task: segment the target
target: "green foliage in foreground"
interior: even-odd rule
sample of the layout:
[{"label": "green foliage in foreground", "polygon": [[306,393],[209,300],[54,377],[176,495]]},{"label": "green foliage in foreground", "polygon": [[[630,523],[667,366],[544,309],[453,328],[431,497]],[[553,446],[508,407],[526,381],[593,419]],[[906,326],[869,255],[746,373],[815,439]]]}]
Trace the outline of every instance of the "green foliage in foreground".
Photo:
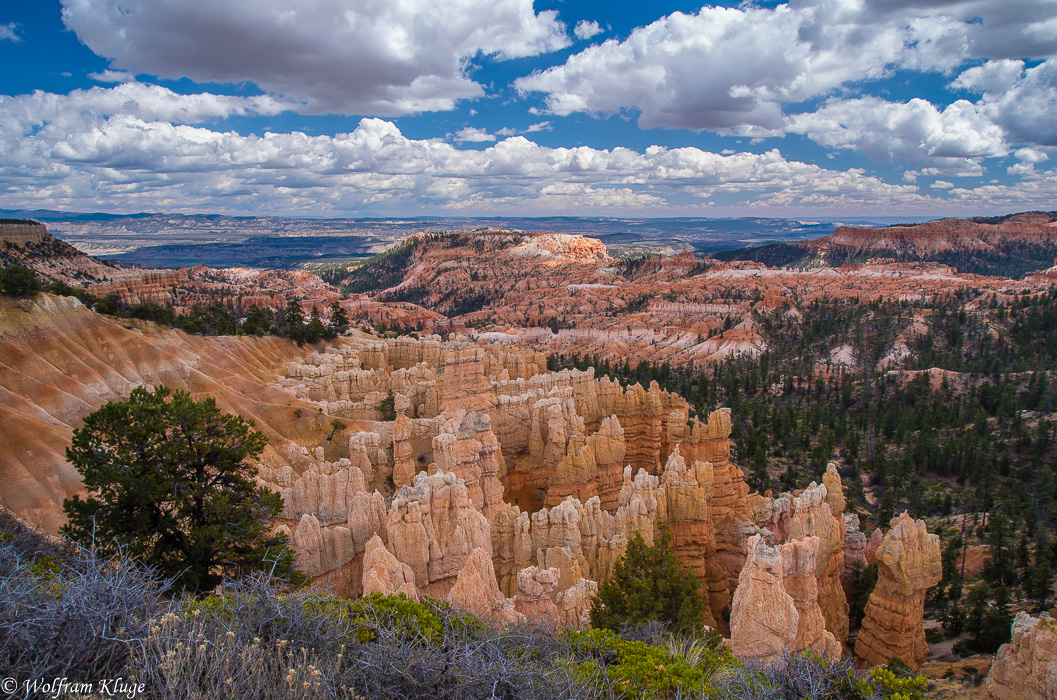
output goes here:
[{"label": "green foliage in foreground", "polygon": [[496,628],[438,601],[375,596],[349,601],[321,591],[277,587],[261,576],[229,583],[205,598],[165,595],[164,586],[148,571],[126,558],[97,559],[92,553],[32,533],[0,509],[0,667],[14,679],[123,677],[144,686],[141,696],[163,700],[216,697],[292,700],[354,698],[484,700],[609,700],[618,698],[708,700],[799,698],[866,700],[919,700],[924,697],[925,678],[904,675],[894,667],[861,674],[845,662],[832,663],[812,653],[789,654],[767,668],[738,661],[714,637],[672,636],[657,624],[649,634],[633,628],[621,635],[601,629],[559,633],[527,626]]},{"label": "green foliage in foreground", "polygon": [[109,402],[86,417],[83,426],[75,431],[66,456],[82,476],[87,496],[74,495],[63,503],[69,521],[62,531],[75,541],[112,556],[121,548],[185,590],[209,591],[224,579],[257,570],[270,570],[283,577],[293,577],[293,555],[283,537],[271,534],[273,518],[282,510],[282,496],[255,483],[256,469],[249,461],[259,456],[268,441],[249,419],[221,412],[212,398],[196,402],[188,393],[160,387],[152,392],[138,386],[125,402]]},{"label": "green foliage in foreground", "polygon": [[574,674],[604,698],[611,687],[618,698],[710,696],[713,677],[725,669],[739,667],[740,663],[726,647],[719,647],[714,640],[690,638],[681,645],[675,640],[668,646],[649,645],[641,641],[626,641],[610,630],[600,629],[581,630],[564,633],[563,641],[570,645],[576,663],[573,667]]}]

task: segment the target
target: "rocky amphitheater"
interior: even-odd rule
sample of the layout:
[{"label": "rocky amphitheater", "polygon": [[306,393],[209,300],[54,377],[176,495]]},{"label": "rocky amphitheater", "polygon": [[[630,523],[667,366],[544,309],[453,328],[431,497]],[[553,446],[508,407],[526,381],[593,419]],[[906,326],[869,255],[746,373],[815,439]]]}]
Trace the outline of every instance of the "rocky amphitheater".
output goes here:
[{"label": "rocky amphitheater", "polygon": [[[707,623],[726,634],[736,655],[766,661],[790,649],[812,649],[830,657],[853,655],[872,666],[898,657],[916,669],[926,658],[923,612],[926,591],[940,579],[940,545],[921,522],[902,514],[868,539],[846,507],[840,477],[832,464],[820,483],[787,494],[750,493],[741,470],[731,459],[731,414],[725,408],[699,420],[681,397],[652,387],[626,386],[590,371],[547,372],[545,357],[536,351],[473,343],[459,336],[385,339],[359,334],[314,351],[277,338],[204,337],[92,313],[74,299],[42,295],[35,300],[0,303],[0,443],[0,502],[23,519],[53,532],[62,524],[62,498],[81,490],[78,477],[63,457],[73,430],[85,415],[107,401],[122,399],[137,385],[168,385],[215,398],[222,409],[251,417],[270,440],[260,462],[259,479],[282,494],[286,505],[276,526],[288,533],[300,567],[317,586],[351,597],[373,592],[432,596],[499,623],[529,621],[555,627],[584,627],[595,594],[636,533],[651,543],[667,523],[676,555],[698,574],[708,601]],[[1018,617],[1013,643],[1000,651],[989,690],[993,697],[1016,697],[1020,687],[1046,687],[1053,650],[1053,622]],[[854,643],[849,645],[849,609],[844,589],[855,564],[877,563],[879,578]]]},{"label": "rocky amphitheater", "polygon": [[845,515],[840,477],[832,464],[821,484],[781,495],[750,493],[740,468],[730,461],[731,414],[725,408],[701,420],[690,417],[687,402],[654,386],[624,386],[588,371],[546,372],[545,358],[537,352],[478,346],[457,338],[356,340],[288,363],[277,385],[329,415],[360,423],[366,428],[343,436],[349,456],[327,462],[321,449],[289,448],[289,466],[261,469],[261,480],[282,493],[286,504],[280,527],[289,532],[300,566],[316,583],[351,597],[373,592],[434,596],[497,621],[531,620],[572,627],[587,625],[591,598],[636,533],[651,543],[664,522],[672,528],[675,554],[698,574],[709,603],[708,623],[728,634],[738,655],[767,659],[792,647],[841,657],[849,635],[848,606],[842,584],[854,562],[878,561],[881,576],[854,651],[868,663],[882,663],[897,655],[917,668],[927,653],[922,624],[925,591],[940,580],[940,542],[906,514],[896,519],[886,537],[867,542],[854,515]]}]

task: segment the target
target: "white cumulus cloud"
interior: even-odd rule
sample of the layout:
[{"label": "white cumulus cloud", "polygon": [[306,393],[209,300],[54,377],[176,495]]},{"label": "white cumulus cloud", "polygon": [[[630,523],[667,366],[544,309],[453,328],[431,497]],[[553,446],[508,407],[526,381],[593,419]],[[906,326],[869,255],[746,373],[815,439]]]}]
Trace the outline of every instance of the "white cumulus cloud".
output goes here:
[{"label": "white cumulus cloud", "polygon": [[135,77],[130,73],[126,71],[117,71],[108,69],[100,72],[92,72],[87,75],[92,80],[104,83],[121,83],[134,81]]},{"label": "white cumulus cloud", "polygon": [[901,161],[915,167],[928,167],[956,174],[979,174],[981,159],[1006,155],[1007,149],[1003,132],[978,106],[965,100],[958,100],[941,111],[924,99],[913,99],[905,103],[890,102],[877,97],[829,100],[816,111],[789,116],[786,128],[789,132],[803,134],[825,147],[857,150],[875,161],[890,162]]},{"label": "white cumulus cloud", "polygon": [[573,31],[575,36],[581,40],[587,40],[603,32],[604,31],[597,21],[589,20],[580,20],[575,26]]},{"label": "white cumulus cloud", "polygon": [[694,14],[674,13],[633,31],[625,40],[611,39],[570,56],[565,63],[517,80],[521,93],[543,93],[546,109],[557,115],[637,113],[640,126],[734,131],[754,137],[782,134],[783,106],[829,94],[841,87],[883,77],[895,69],[951,72],[974,58],[1047,57],[1057,53],[1057,35],[1046,31],[1057,19],[1057,4],[1049,0],[1009,0],[1000,4],[983,0],[936,0],[926,3],[897,0],[794,0],[769,8],[745,4],[736,8],[705,6]]},{"label": "white cumulus cloud", "polygon": [[455,141],[464,142],[489,142],[496,141],[496,136],[489,133],[484,129],[472,127],[465,127],[457,132],[453,137]]},{"label": "white cumulus cloud", "polygon": [[1023,60],[1007,60],[991,61],[963,72],[951,83],[956,87],[981,93],[980,110],[1005,130],[1010,141],[1017,144],[1027,144],[1051,147],[1057,146],[1057,85],[1057,59],[1049,59],[1029,69]]},{"label": "white cumulus cloud", "polygon": [[0,97],[0,193],[10,206],[129,211],[148,210],[345,214],[366,211],[401,213],[457,209],[477,213],[625,212],[673,211],[700,212],[700,206],[718,205],[767,211],[887,211],[894,207],[932,210],[936,202],[913,185],[891,184],[857,170],[841,172],[785,158],[780,152],[718,154],[696,148],[650,147],[644,150],[545,147],[518,135],[481,148],[462,149],[438,139],[410,140],[392,122],[367,117],[352,132],[315,136],[298,132],[246,134],[209,128],[207,121],[235,114],[273,114],[287,106],[268,97],[249,98],[212,95],[181,95],[159,87],[128,83],[59,95],[40,92],[17,97]]},{"label": "white cumulus cloud", "polygon": [[92,51],[111,60],[114,68],[172,78],[186,77],[199,82],[252,82],[266,90],[304,103],[303,111],[390,115],[453,109],[456,100],[481,96],[484,88],[467,75],[468,61],[480,54],[506,59],[537,55],[565,47],[571,42],[555,11],[534,12],[532,0],[402,0],[391,2],[348,2],[344,0],[317,0],[295,3],[273,0],[62,0],[64,21]]}]

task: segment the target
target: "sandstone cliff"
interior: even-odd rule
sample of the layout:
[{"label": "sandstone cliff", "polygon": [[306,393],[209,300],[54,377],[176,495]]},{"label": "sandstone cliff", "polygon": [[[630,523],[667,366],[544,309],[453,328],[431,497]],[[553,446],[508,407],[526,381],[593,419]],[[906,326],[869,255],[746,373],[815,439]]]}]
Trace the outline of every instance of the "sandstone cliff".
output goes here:
[{"label": "sandstone cliff", "polygon": [[739,576],[739,582],[734,594],[731,615],[731,647],[736,656],[762,661],[772,661],[786,650],[793,649],[797,641],[800,614],[794,600],[784,586],[783,561],[781,552],[776,548],[768,546],[761,536],[755,535],[748,540],[748,556]]}]

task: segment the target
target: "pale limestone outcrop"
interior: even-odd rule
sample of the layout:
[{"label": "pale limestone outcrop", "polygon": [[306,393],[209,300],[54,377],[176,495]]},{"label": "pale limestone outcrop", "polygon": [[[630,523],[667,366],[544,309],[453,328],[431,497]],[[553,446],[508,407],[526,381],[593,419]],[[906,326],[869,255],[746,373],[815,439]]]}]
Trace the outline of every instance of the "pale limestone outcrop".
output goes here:
[{"label": "pale limestone outcrop", "polygon": [[613,511],[618,505],[626,448],[623,429],[616,416],[609,416],[603,420],[597,432],[585,437],[575,434],[569,437],[565,447],[565,454],[557,464],[549,483],[545,505],[552,507],[570,495],[583,502],[594,496],[599,496],[603,508]]},{"label": "pale limestone outcrop", "polygon": [[575,585],[556,594],[556,603],[561,626],[570,629],[583,629],[590,626],[590,612],[598,592],[598,582],[586,579],[580,579]]},{"label": "pale limestone outcrop", "polygon": [[886,664],[893,656],[900,659],[916,671],[923,663],[928,649],[923,626],[924,599],[927,589],[939,583],[941,576],[941,559],[939,537],[928,533],[924,521],[913,519],[905,512],[891,521],[891,528],[877,552],[878,582],[865,608],[863,625],[856,642],[855,655],[870,665]]},{"label": "pale limestone outcrop", "polygon": [[533,566],[522,569],[518,574],[518,587],[514,605],[516,611],[524,615],[528,622],[547,627],[554,627],[564,625],[559,609],[552,598],[555,594],[559,580],[559,571],[553,568],[543,569]]},{"label": "pale limestone outcrop", "polygon": [[[292,529],[286,524],[279,526],[287,535],[295,554],[295,565],[313,579],[313,585],[331,588],[340,594],[354,596],[361,594],[361,577],[362,554],[368,541],[375,535],[386,531],[386,511],[384,498],[377,492],[368,493],[362,489],[362,476],[355,467],[325,463],[323,469],[337,467],[333,474],[319,472],[320,464],[316,463],[300,477],[295,477],[285,468],[275,471],[261,470],[262,475],[290,485],[279,488],[290,497],[280,518],[295,521]],[[325,516],[323,522],[311,511],[314,504],[320,504],[316,509]]]},{"label": "pale limestone outcrop", "polygon": [[363,595],[375,593],[385,595],[403,594],[415,599],[420,598],[415,584],[414,573],[408,565],[401,562],[388,551],[379,536],[375,535],[366,545],[363,566]]},{"label": "pale limestone outcrop", "polygon": [[867,536],[860,530],[860,520],[858,514],[844,514],[845,527],[844,550],[844,567],[842,573],[842,579],[846,579],[852,572],[856,564],[863,569],[868,565],[866,557]]},{"label": "pale limestone outcrop", "polygon": [[779,548],[782,559],[783,586],[793,600],[799,615],[793,649],[798,650],[812,649],[836,661],[841,655],[841,644],[826,627],[826,620],[823,613],[821,594],[816,577],[817,561],[819,553],[820,539],[815,535],[781,544]]},{"label": "pale limestone outcrop", "polygon": [[376,431],[359,431],[351,434],[348,439],[349,461],[363,473],[366,486],[368,490],[380,490],[389,494],[387,481],[392,472],[388,456],[385,451],[383,439],[384,435]]},{"label": "pale limestone outcrop", "polygon": [[498,587],[490,553],[483,548],[475,548],[458,574],[457,578],[447,595],[447,600],[456,608],[497,624],[516,624],[525,622],[525,616],[516,610],[513,600],[504,597]]},{"label": "pale limestone outcrop", "polygon": [[783,558],[779,548],[768,546],[761,536],[755,535],[748,539],[748,555],[740,574],[731,609],[731,648],[736,656],[767,662],[774,659],[795,645],[798,633],[799,615],[794,599],[786,590],[783,579]]},{"label": "pale limestone outcrop", "polygon": [[470,555],[477,548],[491,554],[491,534],[489,522],[471,503],[464,483],[451,473],[439,472],[431,475],[421,472],[415,476],[413,485],[401,487],[390,507],[387,522],[389,548],[397,559],[409,565],[414,573],[416,585],[424,594],[444,596]]},{"label": "pale limestone outcrop", "polygon": [[[399,491],[381,528],[391,556],[412,571],[417,589],[427,594],[446,596],[475,548],[491,551],[497,589],[535,617],[557,616],[567,624],[584,622],[597,581],[606,579],[636,533],[651,545],[662,521],[672,525],[674,553],[700,576],[709,601],[708,623],[719,628],[754,534],[771,541],[794,543],[815,536],[814,559],[804,554],[791,560],[789,581],[806,620],[800,643],[826,651],[825,637],[815,629],[819,607],[830,633],[846,636],[846,603],[839,584],[844,548],[843,496],[835,468],[828,470],[822,486],[813,486],[797,497],[750,495],[741,470],[730,462],[730,411],[712,412],[706,421],[690,420],[687,402],[655,385],[623,387],[608,378],[595,379],[593,370],[544,373],[538,357],[526,352],[471,345],[458,340],[433,347],[433,368],[420,362],[427,354],[418,342],[361,342],[331,358],[315,359],[296,369],[300,379],[317,388],[326,384],[326,368],[342,373],[330,399],[374,408],[392,391],[397,418],[350,441],[350,462],[364,473],[367,490],[390,473]],[[816,595],[800,575],[807,560],[815,561]],[[408,409],[421,415],[428,403],[437,418],[410,420]],[[829,618],[845,609],[844,629]],[[392,458],[379,448],[391,436]],[[840,596],[825,599],[835,583]]]},{"label": "pale limestone outcrop", "polygon": [[1057,621],[1044,611],[1037,618],[1020,611],[1013,622],[1011,641],[999,648],[987,678],[986,695],[987,700],[1057,700]]},{"label": "pale limestone outcrop", "polygon": [[397,415],[393,425],[393,482],[396,489],[413,483],[413,479],[418,470],[413,455],[413,448],[410,441],[413,429],[412,421],[402,412]]},{"label": "pale limestone outcrop", "polygon": [[444,423],[440,434],[433,439],[433,454],[438,470],[453,473],[464,481],[469,497],[476,508],[482,511],[490,520],[496,513],[502,500],[503,487],[497,476],[502,469],[501,462],[503,458],[487,414],[480,412],[469,413],[459,410],[451,419]]},{"label": "pale limestone outcrop", "polygon": [[283,499],[284,507],[279,517],[285,520],[299,521],[304,514],[310,514],[316,517],[323,526],[347,521],[352,510],[355,494],[367,491],[364,473],[347,459],[341,459],[336,462],[313,462],[298,476],[289,465],[274,470],[266,467],[260,468],[258,476],[268,487],[279,492]]},{"label": "pale limestone outcrop", "polygon": [[554,568],[560,572],[558,587],[562,591],[576,583],[580,578],[589,577],[590,572],[582,546],[582,536],[580,528],[582,508],[578,501],[570,498],[550,509],[544,509],[531,515],[521,514],[523,524],[527,515],[531,526],[520,530],[519,534],[530,541],[530,545],[535,551],[535,561],[539,567]]},{"label": "pale limestone outcrop", "polygon": [[840,517],[846,506],[846,500],[843,494],[843,486],[839,473],[835,464],[831,462],[827,466],[826,472],[823,476],[822,482],[827,490],[827,503],[829,504],[831,512],[836,516]]},{"label": "pale limestone outcrop", "polygon": [[658,478],[641,470],[632,478],[631,467],[625,467],[618,507],[613,514],[602,509],[598,497],[592,497],[585,503],[570,497],[552,508],[544,508],[535,513],[523,513],[515,506],[505,505],[493,520],[496,530],[496,558],[502,589],[510,594],[516,592],[516,572],[531,565],[543,568],[555,568],[560,572],[558,590],[563,591],[575,585],[580,579],[603,580],[609,576],[614,564],[625,552],[629,538],[639,533],[648,544],[653,544],[657,523],[667,519],[665,495]]},{"label": "pale limestone outcrop", "polygon": [[496,404],[496,398],[491,389],[491,380],[485,375],[484,349],[470,344],[455,343],[444,345],[444,353],[443,370],[440,378],[439,399],[442,406],[458,406],[466,410],[487,410]]},{"label": "pale limestone outcrop", "polygon": [[[830,500],[827,486],[813,483],[798,496],[794,498],[787,537],[788,541],[814,536],[819,538],[816,575],[819,591],[819,597],[826,623],[826,627],[839,642],[847,641],[849,630],[849,607],[840,579],[844,564],[844,547],[845,525],[842,513],[832,513],[831,502],[842,503],[843,497],[835,501]],[[840,481],[834,470],[835,488],[840,491]]]}]

